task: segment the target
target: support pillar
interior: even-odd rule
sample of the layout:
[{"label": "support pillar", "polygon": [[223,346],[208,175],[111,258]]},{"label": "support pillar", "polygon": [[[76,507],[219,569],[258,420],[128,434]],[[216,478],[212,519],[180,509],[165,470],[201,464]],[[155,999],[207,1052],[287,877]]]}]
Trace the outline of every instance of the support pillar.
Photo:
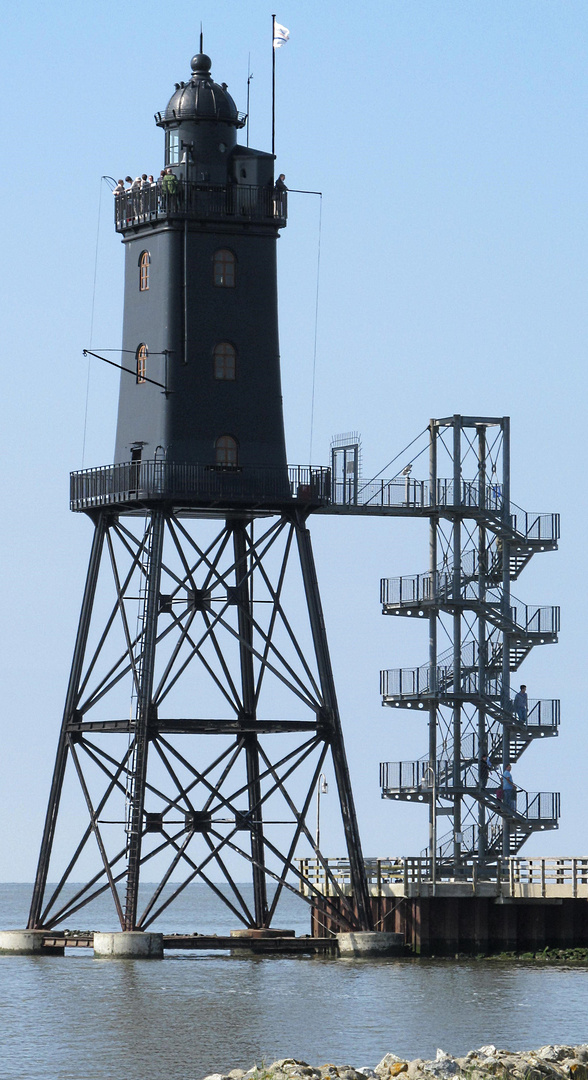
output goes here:
[{"label": "support pillar", "polygon": [[456,699],[453,708],[453,762],[454,814],[453,818],[454,832],[453,854],[455,871],[459,868],[461,861],[462,798],[460,792],[462,783],[461,766],[461,706],[458,700],[462,690],[461,681],[461,561],[462,557],[461,548],[461,417],[455,414],[453,429],[453,502],[454,506],[453,529],[453,596],[454,600],[453,621],[453,688]]},{"label": "support pillar", "polygon": [[44,932],[40,930],[11,930],[7,931],[0,931],[0,954],[21,955],[39,955],[43,948]]},{"label": "support pillar", "polygon": [[[240,655],[242,705],[241,720],[254,720],[256,712],[253,659],[253,620],[252,599],[247,570],[247,550],[246,521],[235,521],[233,528],[236,592],[238,600],[239,649]],[[250,732],[245,737],[246,766],[251,840],[252,870],[254,896],[255,926],[261,928],[267,926],[268,914],[264,836],[260,807],[262,797],[260,779],[258,737]]]},{"label": "support pillar", "polygon": [[363,931],[337,933],[337,943],[340,956],[348,958],[372,958],[404,955],[404,942],[403,935],[389,932]]},{"label": "support pillar", "polygon": [[145,621],[141,655],[131,787],[129,828],[126,900],[124,916],[124,931],[134,931],[136,927],[144,811],[145,787],[147,768],[149,731],[153,686],[163,542],[165,523],[163,510],[157,510],[152,512],[144,613]]},{"label": "support pillar", "polygon": [[102,553],[109,515],[103,511],[96,521],[88,569],[68,686],[64,711],[45,823],[28,922],[29,931],[39,927],[42,915],[42,908],[48,872],[69,748],[68,726],[73,717],[78,701],[79,686],[87,643]]},{"label": "support pillar", "polygon": [[372,931],[373,925],[366,874],[347,761],[344,746],[339,712],[313,555],[310,534],[303,521],[296,522],[296,531],[300,561],[322,694],[325,707],[325,720],[331,729],[330,742],[350,865],[350,873],[354,904],[357,910],[359,929]]},{"label": "support pillar", "polygon": [[94,932],[94,957],[101,959],[163,959],[163,933],[146,933],[138,931],[112,933],[104,932]]}]

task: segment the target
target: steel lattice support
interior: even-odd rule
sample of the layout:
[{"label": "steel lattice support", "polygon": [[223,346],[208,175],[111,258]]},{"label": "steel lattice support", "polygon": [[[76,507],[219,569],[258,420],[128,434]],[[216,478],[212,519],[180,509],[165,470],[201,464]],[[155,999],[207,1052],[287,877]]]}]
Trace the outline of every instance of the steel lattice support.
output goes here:
[{"label": "steel lattice support", "polygon": [[[177,513],[158,504],[140,516],[115,516],[105,509],[96,513],[94,538],[28,926],[54,928],[103,893],[110,892],[121,929],[146,929],[191,881],[205,882],[245,927],[268,927],[285,888],[311,903],[322,891],[300,892],[299,845],[313,852],[322,864],[334,902],[324,899],[343,927],[371,928],[369,898],[310,539],[304,515],[298,511],[274,517],[235,514],[215,522]],[[328,755],[332,756],[353,884],[353,897],[345,896],[318,849],[308,820],[318,780]],[[65,798],[79,803],[80,834],[68,853],[61,829]],[[306,598],[306,615],[290,611],[293,589]],[[253,907],[239,882],[247,878],[253,886]],[[110,606],[105,612],[96,600],[110,593]],[[147,892],[145,867],[157,885]],[[50,867],[55,886],[47,886]]]}]

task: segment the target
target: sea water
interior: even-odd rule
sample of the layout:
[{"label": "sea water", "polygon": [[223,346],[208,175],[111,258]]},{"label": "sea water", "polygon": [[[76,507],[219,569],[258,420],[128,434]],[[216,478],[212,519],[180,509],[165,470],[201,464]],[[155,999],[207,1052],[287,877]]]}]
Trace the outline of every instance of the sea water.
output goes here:
[{"label": "sea water", "polygon": [[[408,1058],[434,1056],[438,1047],[458,1055],[488,1043],[515,1050],[535,1048],[547,1044],[588,1042],[588,971],[583,968],[543,966],[529,962],[404,960],[354,961],[311,956],[245,957],[228,953],[171,953],[162,961],[97,961],[90,950],[69,950],[64,957],[0,957],[0,1078],[12,1080],[197,1080],[211,1073],[292,1056],[316,1064],[375,1065],[389,1050]],[[235,918],[205,886],[191,885],[152,929],[164,931],[226,932],[235,927]],[[32,886],[0,884],[0,929],[24,926]],[[308,908],[290,893],[281,902],[276,925],[308,934]],[[76,916],[79,929],[115,929],[110,904],[102,899]]]}]

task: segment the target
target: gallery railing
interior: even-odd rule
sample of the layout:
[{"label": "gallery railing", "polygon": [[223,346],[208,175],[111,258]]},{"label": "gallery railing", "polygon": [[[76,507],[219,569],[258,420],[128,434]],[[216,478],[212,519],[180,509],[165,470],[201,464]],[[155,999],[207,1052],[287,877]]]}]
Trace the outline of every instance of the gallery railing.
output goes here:
[{"label": "gallery railing", "polygon": [[214,466],[193,464],[179,464],[162,461],[125,462],[124,463],[70,473],[70,504],[73,511],[81,511],[112,504],[129,504],[163,500],[178,503],[213,505],[218,504],[264,506],[279,506],[293,502],[311,505],[328,503],[330,495],[330,469],[298,466],[283,467]]},{"label": "gallery railing", "polygon": [[165,192],[160,183],[147,183],[136,189],[129,189],[115,195],[115,230],[122,233],[135,226],[156,222],[160,219],[183,218],[198,220],[224,220],[269,223],[282,227],[287,223],[287,192],[275,190],[273,186],[242,185],[238,184],[219,185],[205,184],[188,181],[178,181],[177,190],[172,193]]}]

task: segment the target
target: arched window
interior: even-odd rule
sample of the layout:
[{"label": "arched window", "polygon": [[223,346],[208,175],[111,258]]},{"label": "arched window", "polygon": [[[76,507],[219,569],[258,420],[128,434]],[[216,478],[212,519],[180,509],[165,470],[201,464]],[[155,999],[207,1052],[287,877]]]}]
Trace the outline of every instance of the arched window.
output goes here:
[{"label": "arched window", "polygon": [[145,291],[149,289],[149,276],[150,256],[148,251],[143,251],[140,256],[139,260],[140,278],[139,285],[140,291]]},{"label": "arched window", "polygon": [[216,464],[223,466],[236,466],[238,463],[238,446],[237,441],[231,436],[225,435],[218,438],[215,444]]},{"label": "arched window", "polygon": [[219,249],[214,253],[213,262],[213,284],[218,287],[234,288],[236,276],[236,258],[232,251],[228,249]]},{"label": "arched window", "polygon": [[220,342],[215,346],[213,356],[213,364],[214,378],[220,380],[235,380],[236,376],[236,350],[229,342]]},{"label": "arched window", "polygon": [[146,364],[148,353],[147,345],[143,343],[137,348],[136,359],[136,383],[145,383],[146,379]]}]

